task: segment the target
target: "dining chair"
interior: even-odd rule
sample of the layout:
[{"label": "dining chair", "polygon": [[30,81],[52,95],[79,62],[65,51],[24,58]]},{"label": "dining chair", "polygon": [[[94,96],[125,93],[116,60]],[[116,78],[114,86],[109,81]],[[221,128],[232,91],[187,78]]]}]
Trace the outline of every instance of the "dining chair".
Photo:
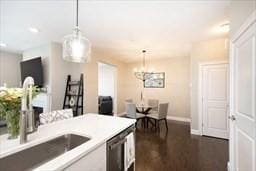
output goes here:
[{"label": "dining chair", "polygon": [[155,99],[148,99],[147,103],[148,103],[149,106],[153,106],[149,112],[150,113],[154,113],[158,112],[158,110],[159,100]]},{"label": "dining chair", "polygon": [[141,119],[142,119],[146,116],[144,114],[138,113],[136,111],[136,105],[133,103],[126,103],[126,113],[125,117],[135,119],[138,121]]},{"label": "dining chair", "polygon": [[[126,98],[125,103],[133,103],[133,99],[127,99]],[[136,108],[136,112],[138,113],[142,113],[142,111],[140,111],[140,110]]]},{"label": "dining chair", "polygon": [[42,125],[55,122],[62,120],[71,118],[73,117],[73,113],[72,109],[65,109],[63,110],[58,110],[47,113],[41,113],[39,116],[40,125]]},{"label": "dining chair", "polygon": [[146,116],[150,119],[153,119],[155,122],[155,128],[159,130],[160,130],[159,122],[161,121],[165,121],[165,125],[168,132],[167,116],[168,111],[169,103],[160,103],[158,107],[158,111],[154,113],[149,114]]}]

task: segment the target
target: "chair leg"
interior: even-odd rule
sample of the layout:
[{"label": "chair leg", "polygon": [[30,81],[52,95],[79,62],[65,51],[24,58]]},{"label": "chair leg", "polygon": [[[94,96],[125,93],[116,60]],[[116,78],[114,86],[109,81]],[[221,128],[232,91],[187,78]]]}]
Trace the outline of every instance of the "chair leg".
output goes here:
[{"label": "chair leg", "polygon": [[159,133],[160,131],[160,120],[157,120],[158,130]]},{"label": "chair leg", "polygon": [[145,131],[146,128],[146,118],[143,118],[143,127]]},{"label": "chair leg", "polygon": [[157,121],[158,120],[154,119],[154,123],[155,131],[157,131]]},{"label": "chair leg", "polygon": [[165,117],[164,121],[165,119],[165,123],[167,131],[168,131],[168,127],[167,120]]}]

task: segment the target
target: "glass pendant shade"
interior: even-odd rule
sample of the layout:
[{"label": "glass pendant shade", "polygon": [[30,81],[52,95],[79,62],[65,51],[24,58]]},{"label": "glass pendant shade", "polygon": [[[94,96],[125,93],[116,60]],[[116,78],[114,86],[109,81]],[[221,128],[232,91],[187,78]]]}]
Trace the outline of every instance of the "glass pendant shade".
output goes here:
[{"label": "glass pendant shade", "polygon": [[67,35],[64,37],[63,44],[63,59],[67,61],[79,63],[89,62],[90,58],[91,50],[91,45],[89,41],[89,40],[82,36],[80,31],[79,28],[75,28],[73,32],[73,34]]}]

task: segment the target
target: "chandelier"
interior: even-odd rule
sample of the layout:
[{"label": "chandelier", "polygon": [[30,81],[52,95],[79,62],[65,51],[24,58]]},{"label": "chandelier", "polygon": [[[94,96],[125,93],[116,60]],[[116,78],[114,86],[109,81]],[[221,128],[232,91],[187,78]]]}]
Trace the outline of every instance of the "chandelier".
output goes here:
[{"label": "chandelier", "polygon": [[153,69],[149,70],[147,70],[145,64],[145,60],[146,50],[142,50],[143,56],[142,67],[140,69],[134,68],[134,74],[136,78],[143,81],[144,82],[147,80],[152,78],[152,74],[150,73],[153,73]]},{"label": "chandelier", "polygon": [[90,59],[91,45],[88,39],[82,36],[81,32],[78,25],[78,6],[79,8],[78,0],[76,0],[76,24],[73,30],[73,33],[69,35],[64,36],[63,43],[63,59],[67,61],[81,63],[88,62]]}]

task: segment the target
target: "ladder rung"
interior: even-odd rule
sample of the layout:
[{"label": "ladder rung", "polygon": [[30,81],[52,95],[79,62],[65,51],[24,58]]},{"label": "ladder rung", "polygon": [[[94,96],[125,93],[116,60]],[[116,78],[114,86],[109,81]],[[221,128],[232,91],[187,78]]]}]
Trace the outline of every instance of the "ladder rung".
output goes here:
[{"label": "ladder rung", "polygon": [[67,96],[83,96],[80,94],[67,94]]},{"label": "ladder rung", "polygon": [[71,81],[68,83],[70,86],[74,85],[78,85],[76,86],[80,85],[80,81]]},{"label": "ladder rung", "polygon": [[[71,77],[69,74],[68,76],[66,84],[66,88],[64,100],[63,109],[67,109],[68,108],[73,110],[74,116],[78,116],[80,114],[78,113],[83,113],[83,104],[78,104],[79,100],[81,102],[83,102],[83,93],[84,95],[83,86],[83,74],[80,75],[80,80],[78,81],[71,81]],[[70,106],[68,102],[72,97],[74,97],[76,101],[75,105],[71,106]],[[77,89],[77,91],[73,91],[73,89]],[[72,87],[73,86],[75,87]]]},{"label": "ladder rung", "polygon": [[67,105],[63,105],[66,107],[73,108],[77,107],[80,108],[84,107],[81,105],[77,105],[79,106],[75,105],[73,106]]}]

